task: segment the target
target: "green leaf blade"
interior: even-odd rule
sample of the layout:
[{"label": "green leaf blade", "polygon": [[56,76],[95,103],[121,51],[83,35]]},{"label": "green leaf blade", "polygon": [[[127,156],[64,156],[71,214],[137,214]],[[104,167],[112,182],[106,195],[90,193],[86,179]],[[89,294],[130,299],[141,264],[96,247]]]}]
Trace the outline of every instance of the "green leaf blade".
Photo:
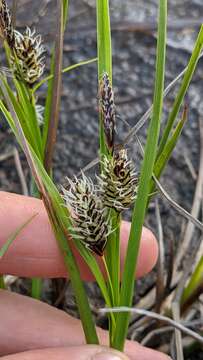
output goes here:
[{"label": "green leaf blade", "polygon": [[[134,208],[131,228],[123,274],[122,281],[120,301],[120,306],[131,306],[134,286],[134,277],[138,253],[142,228],[145,216],[151,178],[156,155],[160,126],[163,103],[164,80],[165,64],[166,40],[167,8],[167,1],[160,0],[159,5],[159,21],[158,32],[157,53],[156,70],[153,113],[148,133],[144,159],[141,171],[140,184],[138,190],[137,199]],[[120,350],[123,350],[125,338],[126,338],[130,314],[126,313],[119,313],[117,316],[117,321],[116,336],[114,340],[114,347]]]}]

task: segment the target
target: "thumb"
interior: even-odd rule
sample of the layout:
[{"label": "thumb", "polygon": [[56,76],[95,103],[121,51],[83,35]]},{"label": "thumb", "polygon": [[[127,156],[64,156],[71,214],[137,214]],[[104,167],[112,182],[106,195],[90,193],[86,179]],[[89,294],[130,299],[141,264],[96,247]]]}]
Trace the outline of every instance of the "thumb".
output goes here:
[{"label": "thumb", "polygon": [[40,350],[34,350],[16,354],[5,356],[2,357],[2,360],[48,360],[46,359],[53,360],[66,360],[70,359],[85,360],[130,360],[127,356],[120,352],[110,348],[102,346],[92,345],[85,345],[81,346],[72,346],[65,348],[66,347],[60,348],[51,348]]}]

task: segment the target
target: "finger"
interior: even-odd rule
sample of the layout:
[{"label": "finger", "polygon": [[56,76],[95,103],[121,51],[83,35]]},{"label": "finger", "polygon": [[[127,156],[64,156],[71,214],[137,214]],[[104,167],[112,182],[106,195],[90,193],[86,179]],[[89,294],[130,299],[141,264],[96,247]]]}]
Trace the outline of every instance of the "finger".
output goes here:
[{"label": "finger", "polygon": [[100,346],[88,345],[81,346],[64,348],[53,348],[40,350],[28,351],[8,356],[2,357],[2,360],[48,360],[46,359],[53,360],[65,360],[69,359],[86,360],[128,360],[127,356],[119,352],[114,350],[110,350],[109,348]]},{"label": "finger", "polygon": [[[0,248],[5,242],[7,238],[19,227],[35,214],[38,215],[21,232],[0,262],[0,273],[28,277],[43,277],[47,278],[62,277],[66,277],[66,271],[64,266],[63,259],[61,255],[45,210],[41,200],[26,197],[19,195],[2,192],[0,192]],[[155,238],[149,230],[143,229],[138,265],[137,270],[137,275],[140,276],[150,271],[156,261],[158,252],[157,243]],[[123,263],[126,250],[129,231],[129,224],[125,222],[122,227],[121,232],[121,265]],[[76,256],[84,279],[87,280],[92,280],[92,276],[85,263],[78,254],[74,247],[74,252]]]},{"label": "finger", "polygon": [[[50,348],[73,347],[84,345],[85,341],[80,321],[71,317],[64,312],[39,301],[17,294],[9,292],[4,290],[0,290],[0,310],[1,316],[0,339],[0,357],[11,354],[20,353],[31,350]],[[167,360],[168,357],[150,349],[145,348],[134,342],[126,341],[125,352],[130,359],[155,360]],[[108,345],[108,333],[98,328],[98,334],[100,339],[100,343],[105,346]],[[19,359],[33,359],[33,357],[19,357]],[[47,356],[38,359],[52,359]],[[74,351],[78,350],[75,347]]]},{"label": "finger", "polygon": [[91,345],[84,345],[82,346],[69,347],[57,348],[52,348],[40,350],[27,351],[25,352],[3,357],[2,356],[2,360],[48,360],[65,360],[69,359],[86,360],[129,360],[127,359],[136,360],[149,360],[151,355],[151,359],[156,360],[168,360],[169,358],[161,353],[153,352],[153,354],[151,350],[147,350],[143,352],[143,348],[140,346],[136,348],[132,354],[128,354],[128,357],[124,354],[112,349],[106,347]]}]

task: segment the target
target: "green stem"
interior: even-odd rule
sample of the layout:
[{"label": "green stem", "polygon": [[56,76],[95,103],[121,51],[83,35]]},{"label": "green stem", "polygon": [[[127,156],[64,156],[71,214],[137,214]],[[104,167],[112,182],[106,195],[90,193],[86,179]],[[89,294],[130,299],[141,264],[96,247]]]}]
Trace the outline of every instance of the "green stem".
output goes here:
[{"label": "green stem", "polygon": [[1,275],[0,278],[0,289],[6,289],[6,288],[3,275]]},{"label": "green stem", "polygon": [[111,280],[114,292],[114,306],[118,306],[119,305],[120,293],[120,231],[121,215],[114,210],[112,209],[110,212],[111,224],[113,230],[114,228],[114,231],[109,237],[107,244],[106,251],[106,255],[107,263]]},{"label": "green stem", "polygon": [[197,295],[195,298],[196,293],[198,293],[198,289],[200,289],[202,292],[203,286],[203,256],[202,256],[199,261],[192,274],[188,284],[187,285],[184,290],[183,293],[181,300],[181,308],[183,308],[187,305],[186,304],[191,302],[197,299]]},{"label": "green stem", "polygon": [[[158,140],[160,129],[160,122],[162,113],[163,101],[164,80],[165,66],[166,38],[167,10],[167,0],[159,0],[159,19],[158,34],[157,51],[156,70],[153,113],[148,132],[144,158],[141,170],[141,174],[137,197],[133,212],[132,222],[128,245],[123,274],[120,298],[120,306],[127,306],[131,307],[134,287],[134,277],[137,261],[142,228],[144,221],[148,198],[149,193],[150,183],[152,176],[153,168],[156,156]],[[117,323],[116,334],[113,345],[116,349],[123,350],[129,322],[130,313],[119,313],[117,316]]]},{"label": "green stem", "polygon": [[63,44],[64,36],[63,13],[64,15],[63,8],[63,3],[59,0],[57,2],[58,15],[57,28],[57,32],[55,46],[55,61],[54,74],[52,94],[52,99],[50,116],[47,136],[45,148],[45,155],[44,160],[45,168],[49,174],[51,173],[53,157],[54,150],[56,139],[59,117],[61,96],[61,92],[62,76],[61,76],[63,56]]},{"label": "green stem", "polygon": [[[108,74],[112,87],[112,58],[111,35],[109,4],[109,0],[97,0],[97,45],[98,67],[98,82],[102,78],[104,71]],[[113,295],[112,299],[114,306],[118,306],[120,295],[120,221],[120,217],[116,211],[112,209],[109,215],[110,222],[112,227],[115,231],[109,236],[106,249],[106,259],[110,281],[108,283],[109,293],[113,287]],[[103,123],[104,125],[103,113],[99,112],[99,131],[100,147],[101,171],[103,170],[102,159],[104,155],[110,157],[113,155],[108,148],[108,144],[106,144]],[[110,322],[109,330],[110,334],[110,345],[112,345],[115,334],[115,326]],[[117,315],[116,313],[115,318],[116,320]]]},{"label": "green stem", "polygon": [[80,273],[76,262],[73,254],[69,246],[67,238],[65,235],[65,232],[62,231],[57,223],[56,224],[53,218],[51,220],[59,246],[64,257],[64,260],[67,271],[69,274],[71,279],[71,283],[73,288],[77,303],[82,324],[87,344],[99,344],[99,342],[91,312],[87,297],[85,291],[83,283],[82,284]]},{"label": "green stem", "polygon": [[32,298],[38,299],[39,300],[41,299],[42,287],[42,279],[40,278],[32,278],[32,285],[31,294]]}]

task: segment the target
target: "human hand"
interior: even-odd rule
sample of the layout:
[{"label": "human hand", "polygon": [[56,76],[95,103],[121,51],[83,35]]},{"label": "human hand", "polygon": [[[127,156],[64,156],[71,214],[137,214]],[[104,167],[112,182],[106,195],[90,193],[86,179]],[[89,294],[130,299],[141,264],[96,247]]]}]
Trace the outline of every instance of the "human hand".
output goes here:
[{"label": "human hand", "polygon": [[[0,295],[0,355],[5,360],[37,360],[54,359],[59,360],[76,358],[80,360],[94,359],[101,360],[114,360],[131,358],[129,359],[156,360],[168,360],[167,356],[158,352],[143,347],[136,342],[126,341],[125,355],[110,349],[106,346],[108,342],[108,333],[101,329],[97,329],[102,346],[86,345],[80,321],[71,317],[64,312],[39,301],[24,296],[1,290]],[[63,265],[63,260],[58,248],[45,210],[41,201],[33,198],[29,198],[18,195],[0,192],[0,247],[15,230],[34,214],[38,214],[33,220],[21,233],[0,262],[0,273],[28,277],[42,277],[46,278],[57,277],[66,277],[66,271]],[[142,238],[136,275],[138,277],[142,276],[151,270],[156,262],[158,251],[156,240],[150,231],[144,228],[142,234]],[[128,222],[123,222],[121,232],[121,268],[123,263],[130,226]],[[92,275],[79,255],[75,252],[84,280],[92,280]]]}]

